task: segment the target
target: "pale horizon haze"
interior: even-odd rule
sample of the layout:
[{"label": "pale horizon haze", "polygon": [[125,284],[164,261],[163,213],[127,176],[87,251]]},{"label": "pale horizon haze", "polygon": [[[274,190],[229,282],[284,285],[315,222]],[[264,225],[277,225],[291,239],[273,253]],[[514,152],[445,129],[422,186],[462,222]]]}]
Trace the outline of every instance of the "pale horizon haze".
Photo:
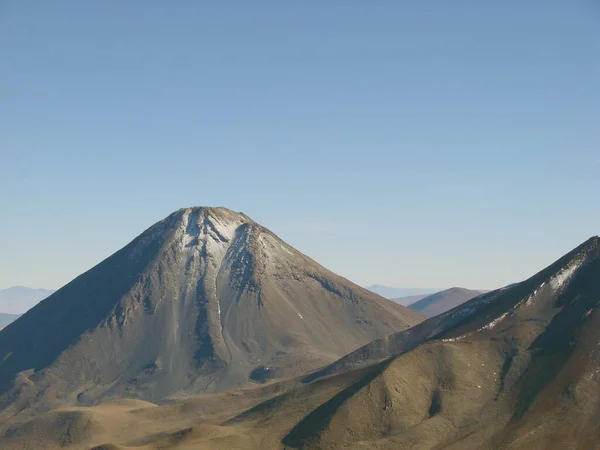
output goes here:
[{"label": "pale horizon haze", "polygon": [[38,2],[9,0],[0,3],[0,289],[18,285],[55,290],[97,264],[176,209],[191,206],[222,206],[245,213],[327,268],[363,286],[377,284],[397,287],[493,289],[527,278],[600,231],[600,88],[600,4],[593,1],[560,1],[448,2],[348,1],[287,3],[264,1],[230,4],[225,2],[91,1]]}]

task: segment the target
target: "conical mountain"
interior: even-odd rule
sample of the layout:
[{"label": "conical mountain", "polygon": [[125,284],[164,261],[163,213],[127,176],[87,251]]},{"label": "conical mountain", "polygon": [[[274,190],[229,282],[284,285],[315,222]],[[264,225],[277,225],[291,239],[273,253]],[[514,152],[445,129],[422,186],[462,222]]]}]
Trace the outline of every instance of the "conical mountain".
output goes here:
[{"label": "conical mountain", "polygon": [[326,364],[374,339],[409,327],[421,321],[421,315],[371,293],[332,273],[285,243],[272,233],[246,216],[223,208],[196,208],[181,209],[151,227],[126,246],[46,299],[0,333],[0,410],[10,413],[32,406],[44,408],[71,403],[85,404],[108,398],[124,396],[155,400],[174,395],[218,391],[274,378],[293,376]]}]

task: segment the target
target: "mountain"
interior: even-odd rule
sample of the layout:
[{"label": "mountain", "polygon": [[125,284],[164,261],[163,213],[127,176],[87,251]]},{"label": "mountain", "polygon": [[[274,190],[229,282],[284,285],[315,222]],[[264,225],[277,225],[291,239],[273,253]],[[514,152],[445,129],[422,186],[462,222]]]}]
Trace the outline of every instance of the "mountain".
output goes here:
[{"label": "mountain", "polygon": [[540,449],[588,449],[600,447],[600,238],[594,237],[526,281],[482,295],[410,329],[367,344],[333,364],[309,375],[256,388],[213,395],[162,406],[132,401],[113,402],[91,408],[67,408],[45,414],[7,431],[0,441],[3,449],[40,448],[69,444],[76,448],[96,446],[95,450],[139,447],[151,448],[260,449],[264,448],[309,449]]},{"label": "mountain", "polygon": [[0,313],[0,330],[17,319],[21,315],[17,314],[8,314]]},{"label": "mountain", "polygon": [[55,291],[44,289],[34,289],[21,286],[16,286],[6,289],[0,290],[0,312],[10,314],[22,314],[53,293]]},{"label": "mountain", "polygon": [[465,288],[454,287],[419,299],[414,302],[409,304],[409,308],[422,314],[428,317],[432,317],[447,311],[473,298],[488,291],[484,291],[463,289]]},{"label": "mountain", "polygon": [[366,289],[388,299],[395,299],[410,296],[421,295],[421,294],[425,295],[433,293],[440,291],[440,289],[422,288],[399,288],[380,285],[373,285],[366,287]]},{"label": "mountain", "polygon": [[150,400],[163,400],[167,397],[221,391],[244,385],[297,375],[331,362],[372,340],[409,327],[421,321],[423,316],[374,294],[329,271],[285,243],[271,232],[244,215],[222,208],[195,207],[177,211],[148,229],[129,244],[40,303],[0,333],[0,418],[27,408],[45,409],[66,404],[90,404],[102,400],[124,396]]},{"label": "mountain", "polygon": [[329,366],[301,377],[247,389],[188,399],[171,404],[159,405],[123,400],[89,408],[73,407],[50,412],[6,431],[0,440],[1,448],[58,448],[68,443],[74,448],[93,447],[98,450],[138,447],[151,448],[260,449],[264,448],[309,449],[540,449],[556,448],[583,449],[600,448],[600,238],[594,237],[526,281],[482,295],[410,329],[370,343]]},{"label": "mountain", "polygon": [[[600,371],[600,238],[594,237],[528,280],[482,295],[410,329],[373,342],[303,379],[314,387],[310,394],[316,399],[321,383],[350,379],[339,392],[314,406],[282,440],[290,447],[317,448],[494,448],[535,449],[558,448],[598,448],[600,441],[599,427]],[[292,411],[294,405],[288,404],[280,407]]]},{"label": "mountain", "polygon": [[433,294],[422,294],[418,295],[412,295],[403,297],[395,298],[391,298],[391,300],[395,302],[404,306],[408,306],[422,299],[427,297]]}]

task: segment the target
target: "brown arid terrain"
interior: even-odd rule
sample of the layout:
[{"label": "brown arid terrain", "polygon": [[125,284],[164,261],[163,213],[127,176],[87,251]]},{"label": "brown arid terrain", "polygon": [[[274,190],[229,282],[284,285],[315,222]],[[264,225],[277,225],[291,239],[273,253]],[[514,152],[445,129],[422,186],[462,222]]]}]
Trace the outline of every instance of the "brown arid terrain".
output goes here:
[{"label": "brown arid terrain", "polygon": [[168,404],[151,404],[137,400],[117,400],[91,407],[67,407],[41,414],[30,421],[3,427],[2,449],[70,448],[123,449],[296,449],[595,449],[600,447],[600,239],[596,236],[526,281],[476,297],[465,304],[404,331],[371,342],[334,363],[304,376],[266,383],[261,386],[192,398],[169,399]]},{"label": "brown arid terrain", "polygon": [[[123,397],[160,403],[168,398],[220,392],[297,376],[332,362],[373,340],[421,322],[425,317],[368,291],[329,271],[282,241],[275,235],[246,216],[223,208],[198,208],[181,209],[151,227],[125,247],[47,298],[0,332],[0,427],[4,428],[23,419],[52,409],[71,406],[88,406]],[[82,413],[69,413],[66,420],[87,421],[88,410]],[[62,423],[63,415],[57,411],[57,420]]]}]

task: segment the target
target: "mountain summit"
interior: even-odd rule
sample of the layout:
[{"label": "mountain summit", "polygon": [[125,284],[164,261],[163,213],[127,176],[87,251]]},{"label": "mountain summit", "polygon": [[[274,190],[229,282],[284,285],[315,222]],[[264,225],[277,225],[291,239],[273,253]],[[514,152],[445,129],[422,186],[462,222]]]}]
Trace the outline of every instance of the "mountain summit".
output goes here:
[{"label": "mountain summit", "polygon": [[89,404],[104,398],[124,396],[154,400],[180,394],[220,391],[249,383],[296,375],[329,363],[372,340],[409,327],[421,321],[421,315],[367,291],[334,274],[285,243],[272,233],[243,214],[220,208],[193,207],[179,210],[152,226],[129,244],[46,299],[0,333],[0,409],[19,411],[34,402],[45,408],[67,403]]}]

